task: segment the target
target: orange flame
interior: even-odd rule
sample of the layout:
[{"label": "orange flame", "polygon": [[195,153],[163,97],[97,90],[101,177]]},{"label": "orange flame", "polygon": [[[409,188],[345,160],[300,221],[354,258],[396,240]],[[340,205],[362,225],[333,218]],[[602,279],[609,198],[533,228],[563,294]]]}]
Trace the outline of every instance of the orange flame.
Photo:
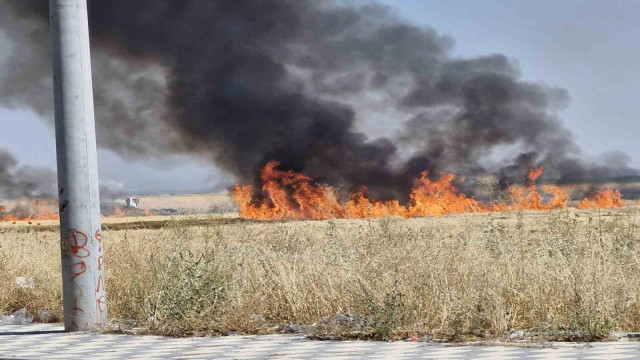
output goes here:
[{"label": "orange flame", "polygon": [[50,211],[46,208],[47,204],[45,201],[37,201],[34,207],[33,212],[26,216],[21,217],[10,214],[4,206],[0,206],[0,221],[6,222],[23,221],[32,221],[55,220],[59,220],[59,215]]},{"label": "orange flame", "polygon": [[458,193],[457,189],[451,184],[456,175],[450,174],[444,174],[440,179],[433,181],[428,178],[429,171],[425,171],[421,173],[421,178],[415,181],[410,196],[410,203],[408,207],[406,217],[427,216],[439,216],[450,213],[458,213],[488,211],[488,208],[474,199]]},{"label": "orange flame", "polygon": [[31,218],[26,220],[59,220],[59,215],[53,213],[46,208],[46,203],[47,202],[43,201],[41,202],[37,202],[34,209],[34,213],[29,217]]},{"label": "orange flame", "polygon": [[114,212],[113,217],[125,217],[126,215],[126,214],[121,208],[121,207],[116,205],[115,207],[114,205]]},{"label": "orange flame", "polygon": [[0,206],[0,216],[1,214],[0,220],[3,221],[18,221],[19,219],[18,217],[11,215],[7,213],[6,207],[2,206]]},{"label": "orange flame", "polygon": [[545,202],[543,199],[544,195],[538,192],[535,183],[539,177],[543,174],[543,167],[530,169],[526,177],[526,182],[524,186],[518,185],[513,185],[509,187],[508,192],[510,200],[510,205],[503,204],[499,204],[493,207],[494,211],[523,210],[549,210],[566,208],[569,198],[565,190],[559,187],[550,185],[543,186],[543,192],[551,196],[551,199]]},{"label": "orange flame", "polygon": [[[33,209],[29,215],[23,216],[17,216],[8,211],[5,206],[0,206],[0,222],[32,221],[55,220],[59,220],[59,214],[54,213],[47,209],[47,202],[41,200],[36,202]],[[119,206],[115,206],[113,215],[109,216],[101,215],[104,217],[126,217],[126,212]],[[144,216],[151,216],[152,212],[148,209],[144,209]]]},{"label": "orange flame", "polygon": [[233,191],[243,217],[265,220],[270,219],[323,219],[335,217],[344,217],[345,209],[338,203],[336,194],[333,189],[312,185],[309,177],[289,171],[282,171],[275,169],[280,163],[273,161],[268,163],[262,171],[261,178],[263,185],[262,189],[266,197],[260,201],[254,201],[253,196],[254,190],[252,186],[244,186],[236,185]]},{"label": "orange flame", "polygon": [[337,191],[331,187],[314,185],[309,177],[290,171],[282,171],[275,168],[280,164],[275,161],[270,161],[261,172],[262,190],[261,196],[254,196],[254,187],[237,185],[233,189],[234,197],[239,207],[240,217],[262,220],[281,219],[315,219],[389,217],[394,216],[408,217],[429,216],[440,216],[445,214],[458,213],[522,210],[546,210],[566,208],[569,198],[568,194],[560,187],[548,185],[542,187],[542,193],[537,190],[535,182],[543,173],[543,167],[531,169],[527,175],[527,180],[525,186],[515,185],[508,188],[509,203],[495,203],[490,206],[458,192],[453,184],[455,174],[443,174],[438,180],[430,180],[428,171],[422,172],[421,177],[414,182],[409,198],[409,203],[405,206],[400,205],[399,200],[383,201],[370,199],[367,195],[368,189],[363,186],[361,191],[350,194],[348,202],[342,203],[338,200]]},{"label": "orange flame", "polygon": [[340,212],[342,218],[359,218],[382,217],[406,216],[406,209],[399,204],[396,200],[384,202],[378,201],[373,201],[367,198],[366,193],[369,191],[367,187],[363,186],[361,191],[356,193],[352,193],[348,202],[344,206],[344,211]]},{"label": "orange flame", "polygon": [[613,208],[622,207],[624,204],[619,190],[606,189],[599,192],[594,195],[590,198],[586,198],[581,201],[578,207],[580,209],[607,208]]}]

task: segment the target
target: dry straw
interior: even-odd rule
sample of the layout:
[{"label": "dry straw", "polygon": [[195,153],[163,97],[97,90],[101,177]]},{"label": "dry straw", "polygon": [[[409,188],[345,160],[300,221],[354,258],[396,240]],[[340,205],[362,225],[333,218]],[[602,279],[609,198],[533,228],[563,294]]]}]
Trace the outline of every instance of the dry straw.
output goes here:
[{"label": "dry straw", "polygon": [[[277,332],[302,330],[324,336],[391,338],[418,335],[455,339],[471,335],[507,337],[510,329],[538,329],[575,338],[598,338],[612,331],[640,331],[640,212],[632,207],[604,213],[573,210],[444,216],[440,218],[312,221],[265,223],[241,222],[227,225],[212,218],[209,226],[189,226],[177,223],[163,229],[105,231],[110,319],[120,324],[132,323],[156,333],[173,335]],[[6,228],[0,235],[0,314],[26,307],[33,313],[50,308],[60,317],[61,293],[58,235],[54,232],[21,231]],[[14,280],[20,277],[34,279],[34,287],[20,287]]]}]

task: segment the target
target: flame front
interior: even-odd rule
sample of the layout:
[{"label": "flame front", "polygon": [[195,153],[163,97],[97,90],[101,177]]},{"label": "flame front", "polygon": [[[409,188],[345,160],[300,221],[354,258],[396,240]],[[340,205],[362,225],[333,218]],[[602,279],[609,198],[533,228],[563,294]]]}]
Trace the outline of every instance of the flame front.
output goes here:
[{"label": "flame front", "polygon": [[410,202],[404,215],[406,217],[429,216],[439,216],[450,213],[484,212],[488,211],[488,207],[474,199],[458,193],[457,189],[453,186],[452,182],[456,176],[452,174],[444,174],[440,179],[433,181],[428,178],[429,171],[423,171],[419,180],[415,180],[410,197]]},{"label": "flame front", "polygon": [[578,206],[579,209],[609,208],[613,208],[622,207],[624,204],[619,190],[606,189],[601,191],[597,193],[592,197],[583,199]]},{"label": "flame front", "polygon": [[[0,206],[0,222],[9,222],[26,221],[30,222],[34,221],[55,220],[60,220],[59,213],[55,213],[47,209],[47,202],[42,200],[38,200],[28,215],[17,215],[15,211],[8,211],[5,206]],[[101,214],[102,217],[126,217],[127,213],[119,206],[115,205],[114,208],[113,214],[109,215],[105,215]],[[152,213],[150,209],[143,209],[144,216],[152,216]]]},{"label": "flame front", "polygon": [[0,206],[0,221],[32,221],[55,220],[59,220],[59,215],[50,211],[46,208],[47,204],[45,201],[37,201],[31,213],[25,216],[17,216],[8,212],[4,206]]},{"label": "flame front", "polygon": [[[402,217],[437,216],[455,213],[494,212],[517,210],[549,210],[566,208],[569,200],[567,191],[557,186],[548,185],[542,186],[540,191],[536,185],[536,181],[543,173],[543,167],[530,169],[524,185],[511,185],[506,192],[507,201],[487,204],[460,193],[453,184],[455,174],[443,174],[438,180],[430,180],[428,171],[422,172],[420,178],[415,180],[406,206],[401,205],[398,200],[386,201],[374,200],[367,196],[368,190],[364,186],[361,191],[350,194],[347,202],[341,203],[336,190],[333,187],[314,185],[310,177],[290,171],[283,171],[276,169],[279,163],[271,160],[263,169],[261,175],[262,193],[256,197],[253,186],[236,185],[233,190],[241,217],[262,220],[287,219],[318,219],[387,217],[398,216]],[[606,190],[591,200],[585,199],[580,206],[605,207],[614,207],[622,204],[619,191]]]}]

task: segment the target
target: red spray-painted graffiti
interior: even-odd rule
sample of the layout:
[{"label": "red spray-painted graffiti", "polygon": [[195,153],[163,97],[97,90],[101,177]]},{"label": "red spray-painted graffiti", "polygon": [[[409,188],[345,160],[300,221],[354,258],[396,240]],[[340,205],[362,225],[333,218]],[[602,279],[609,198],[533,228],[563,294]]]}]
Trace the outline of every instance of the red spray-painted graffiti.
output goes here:
[{"label": "red spray-painted graffiti", "polygon": [[[94,232],[95,242],[90,242],[90,237],[85,233],[77,230],[73,230],[69,233],[68,240],[68,246],[69,252],[74,260],[71,271],[71,280],[75,289],[73,299],[73,310],[80,313],[85,314],[85,308],[83,308],[81,300],[86,294],[87,289],[83,289],[76,280],[89,271],[94,278],[94,292],[96,304],[95,314],[91,316],[96,316],[95,325],[101,327],[105,325],[106,311],[106,288],[104,271],[105,269],[105,263],[103,254],[102,231],[99,229]],[[88,264],[86,260],[92,255],[92,251],[96,257],[94,265],[92,258]],[[84,304],[88,306],[86,302]]]},{"label": "red spray-painted graffiti", "polygon": [[98,271],[103,271],[104,261],[104,260],[103,256],[99,256],[97,260],[97,266]]},{"label": "red spray-painted graffiti", "polygon": [[[69,242],[70,242],[69,246],[72,256],[82,259],[90,256],[90,252],[87,248],[88,242],[88,236],[84,233],[73,229],[70,234]],[[71,275],[72,273],[72,282],[76,290],[73,300],[74,300],[74,311],[85,312],[83,308],[78,305],[78,300],[84,296],[83,288],[76,283],[76,279],[87,271],[87,266],[84,260],[80,260],[72,265]]]},{"label": "red spray-painted graffiti", "polygon": [[103,326],[105,321],[106,309],[106,290],[104,272],[104,258],[102,250],[102,242],[103,238],[102,234],[101,229],[96,229],[94,236],[98,244],[97,271],[96,289],[95,290],[96,297],[97,317],[97,322],[94,324],[98,326]]},{"label": "red spray-painted graffiti", "polygon": [[72,272],[72,281],[77,291],[74,296],[74,305],[73,309],[80,312],[84,313],[84,309],[78,306],[78,300],[83,297],[84,294],[82,289],[75,281],[76,277],[83,275],[87,270],[85,261],[83,261],[73,264],[71,274]]},{"label": "red spray-painted graffiti", "polygon": [[88,243],[88,236],[84,233],[76,230],[72,230],[70,238],[70,247],[72,255],[81,258],[85,258],[90,256],[90,252],[86,247]]}]

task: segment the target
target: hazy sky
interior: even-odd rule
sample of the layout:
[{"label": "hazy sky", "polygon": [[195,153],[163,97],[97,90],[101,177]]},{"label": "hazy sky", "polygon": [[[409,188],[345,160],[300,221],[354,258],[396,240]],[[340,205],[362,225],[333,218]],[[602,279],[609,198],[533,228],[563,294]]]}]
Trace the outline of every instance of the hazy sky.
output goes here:
[{"label": "hazy sky", "polygon": [[[501,53],[518,60],[524,80],[542,82],[567,89],[571,97],[570,106],[559,114],[565,124],[574,134],[577,144],[588,154],[596,155],[609,150],[621,150],[633,156],[633,166],[640,167],[640,123],[636,109],[640,79],[640,45],[637,40],[640,33],[640,1],[628,0],[585,1],[569,0],[502,1],[476,0],[435,1],[423,0],[380,0],[397,11],[399,15],[414,23],[432,26],[442,34],[451,36],[456,42],[454,55],[464,57]],[[205,191],[229,184],[231,180],[208,164],[184,158],[169,159],[165,161],[129,162],[108,151],[100,150],[100,175],[103,180],[124,183],[131,193]],[[31,113],[10,111],[0,108],[0,120],[3,130],[0,134],[0,146],[8,149],[24,164],[45,166],[55,168],[55,147],[53,131],[48,125]]]}]

